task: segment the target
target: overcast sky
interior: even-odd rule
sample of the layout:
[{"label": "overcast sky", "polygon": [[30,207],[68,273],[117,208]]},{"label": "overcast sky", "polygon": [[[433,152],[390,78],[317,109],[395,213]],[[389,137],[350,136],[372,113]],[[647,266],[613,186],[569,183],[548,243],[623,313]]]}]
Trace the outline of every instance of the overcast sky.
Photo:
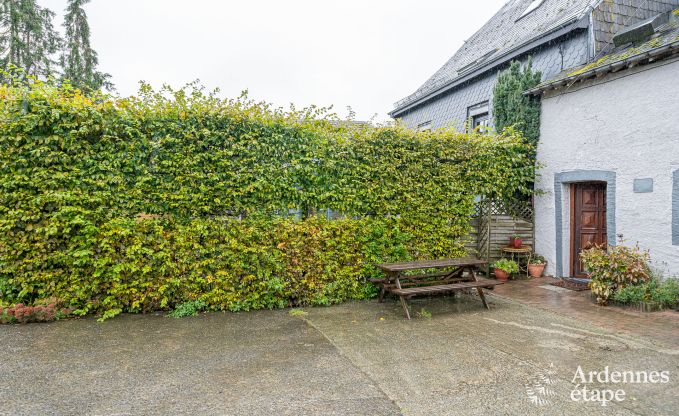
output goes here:
[{"label": "overcast sky", "polygon": [[[315,0],[192,0],[94,0],[86,6],[92,33],[92,44],[99,54],[101,70],[111,74],[119,93],[126,96],[136,93],[140,79],[157,86],[165,83],[180,86],[196,79],[210,89],[219,87],[224,97],[234,97],[247,88],[251,98],[268,101],[281,106],[333,105],[338,114],[346,116],[346,106],[352,106],[358,119],[367,120],[377,113],[377,120],[385,120],[395,101],[411,93],[449,59],[454,52],[502,6],[506,0],[455,1],[451,0],[354,0],[319,1]],[[39,0],[40,4],[55,11],[60,30],[66,0]]]}]

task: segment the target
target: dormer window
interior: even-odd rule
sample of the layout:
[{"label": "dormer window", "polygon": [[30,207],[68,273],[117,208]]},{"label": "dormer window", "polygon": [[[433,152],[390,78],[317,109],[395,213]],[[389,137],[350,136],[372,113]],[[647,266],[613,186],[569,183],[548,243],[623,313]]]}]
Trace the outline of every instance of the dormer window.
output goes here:
[{"label": "dormer window", "polygon": [[490,51],[486,53],[471,63],[464,66],[457,70],[459,76],[464,75],[470,72],[478,67],[491,56],[496,53],[498,49],[495,48]]},{"label": "dormer window", "polygon": [[521,15],[517,20],[517,21],[533,12],[535,10],[545,1],[543,0],[534,0],[528,7]]}]

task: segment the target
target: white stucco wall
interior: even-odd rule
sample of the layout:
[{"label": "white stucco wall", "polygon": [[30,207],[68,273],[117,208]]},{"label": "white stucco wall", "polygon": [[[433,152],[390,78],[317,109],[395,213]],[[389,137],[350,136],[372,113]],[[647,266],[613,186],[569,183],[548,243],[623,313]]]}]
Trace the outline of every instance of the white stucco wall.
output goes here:
[{"label": "white stucco wall", "polygon": [[[548,273],[555,274],[557,252],[554,183],[555,173],[579,170],[615,171],[616,234],[622,234],[627,244],[639,243],[642,248],[649,249],[654,265],[679,276],[679,246],[672,245],[672,191],[673,171],[679,169],[679,58],[610,74],[600,79],[573,86],[566,91],[557,91],[546,94],[542,101],[541,136],[538,148],[538,159],[543,165],[536,187],[545,193],[536,198],[536,250],[548,259]],[[562,186],[562,227],[563,275],[570,275],[570,210],[568,186]],[[653,193],[633,193],[633,181],[641,178],[653,178],[654,188]]]}]

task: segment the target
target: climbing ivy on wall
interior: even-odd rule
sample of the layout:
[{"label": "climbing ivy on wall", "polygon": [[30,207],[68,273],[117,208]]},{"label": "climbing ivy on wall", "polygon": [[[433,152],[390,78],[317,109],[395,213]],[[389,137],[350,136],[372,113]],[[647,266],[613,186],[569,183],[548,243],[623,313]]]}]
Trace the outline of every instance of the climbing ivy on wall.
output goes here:
[{"label": "climbing ivy on wall", "polygon": [[514,126],[525,138],[526,142],[533,146],[537,145],[540,132],[540,98],[531,95],[527,96],[522,94],[527,90],[536,86],[541,82],[541,72],[532,70],[532,62],[530,58],[524,66],[519,61],[513,61],[508,69],[502,72],[498,77],[493,94],[493,114],[496,131],[503,132],[507,127]]},{"label": "climbing ivy on wall", "polygon": [[[285,112],[245,99],[223,100],[196,87],[155,91],[145,84],[137,97],[121,99],[100,94],[86,95],[68,85],[56,86],[34,80],[0,87],[0,304],[56,299],[80,313],[96,312],[108,317],[124,311],[136,312],[167,308],[186,301],[201,300],[211,309],[242,310],[303,305],[322,305],[371,296],[374,290],[364,279],[376,275],[375,262],[462,255],[475,195],[512,196],[526,188],[533,174],[528,147],[510,131],[503,135],[460,134],[447,130],[417,133],[399,126],[375,127],[333,121],[319,108]],[[313,214],[331,208],[338,218],[331,220]],[[297,218],[289,213],[303,207],[307,215]]]}]

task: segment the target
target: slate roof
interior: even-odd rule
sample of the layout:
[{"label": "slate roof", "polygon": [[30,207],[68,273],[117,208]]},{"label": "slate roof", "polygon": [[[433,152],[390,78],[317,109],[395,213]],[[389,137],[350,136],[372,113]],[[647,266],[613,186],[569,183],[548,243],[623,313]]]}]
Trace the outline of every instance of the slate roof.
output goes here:
[{"label": "slate roof", "polygon": [[523,17],[520,17],[535,0],[509,0],[482,28],[469,38],[461,48],[429,79],[414,93],[395,104],[394,112],[434,92],[475,70],[488,66],[513,50],[543,37],[556,30],[577,22],[584,17],[597,0],[545,0],[535,10]]},{"label": "slate roof", "polygon": [[[550,79],[543,82],[534,88],[526,92],[526,94],[536,94],[549,89],[556,89],[569,86],[578,81],[600,76],[633,66],[663,59],[679,55],[679,17],[675,17],[657,29],[655,34],[646,41],[638,45],[628,44],[614,49],[604,56],[587,65],[569,69]],[[679,16],[679,8],[675,13],[675,16]]]}]

